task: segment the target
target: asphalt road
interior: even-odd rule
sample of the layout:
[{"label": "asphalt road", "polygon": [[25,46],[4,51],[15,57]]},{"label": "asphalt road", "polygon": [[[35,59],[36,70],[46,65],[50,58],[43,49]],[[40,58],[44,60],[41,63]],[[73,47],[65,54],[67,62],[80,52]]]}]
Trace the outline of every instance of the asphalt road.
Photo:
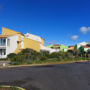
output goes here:
[{"label": "asphalt road", "polygon": [[0,85],[11,85],[20,86],[26,88],[26,90],[90,90],[90,62],[86,63],[79,63],[69,64],[59,65],[43,66],[26,67],[14,68],[12,68],[0,70]]}]

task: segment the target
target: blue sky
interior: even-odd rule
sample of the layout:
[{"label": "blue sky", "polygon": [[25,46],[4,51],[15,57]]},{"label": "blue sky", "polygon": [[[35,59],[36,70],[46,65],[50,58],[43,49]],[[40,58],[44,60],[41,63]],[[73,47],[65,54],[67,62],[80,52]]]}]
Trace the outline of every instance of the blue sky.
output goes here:
[{"label": "blue sky", "polygon": [[39,35],[45,39],[45,45],[49,45],[46,43],[51,42],[56,42],[56,44],[60,44],[71,45],[81,42],[86,41],[86,42],[90,41],[90,0],[0,0],[0,32],[1,34],[1,30],[2,26],[11,29],[24,33],[29,32],[33,34]]}]

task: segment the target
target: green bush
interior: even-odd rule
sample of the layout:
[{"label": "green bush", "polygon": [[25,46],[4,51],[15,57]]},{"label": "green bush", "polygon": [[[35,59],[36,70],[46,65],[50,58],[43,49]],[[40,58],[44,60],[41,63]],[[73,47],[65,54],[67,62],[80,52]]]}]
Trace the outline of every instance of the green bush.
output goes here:
[{"label": "green bush", "polygon": [[6,57],[10,58],[14,58],[12,57],[18,56],[14,53],[11,53]]},{"label": "green bush", "polygon": [[49,55],[50,55],[48,51],[45,51],[41,52],[41,55],[44,56],[49,57]]},{"label": "green bush", "polygon": [[47,57],[45,56],[41,56],[40,60],[43,61],[47,59]]},{"label": "green bush", "polygon": [[[17,55],[12,53],[13,54],[8,55],[8,58],[12,61],[10,62],[14,62],[25,63],[32,63],[32,60],[40,60],[41,56],[41,53],[35,51],[31,49],[24,49],[19,53]],[[17,64],[18,63],[16,63],[16,64]]]},{"label": "green bush", "polygon": [[19,65],[23,63],[17,61],[15,62],[10,63],[13,65]]},{"label": "green bush", "polygon": [[25,55],[18,55],[12,58],[11,59],[12,62],[16,62],[14,61],[19,62],[25,62]]},{"label": "green bush", "polygon": [[32,60],[27,60],[27,64],[32,64]]},{"label": "green bush", "polygon": [[7,58],[0,58],[0,61],[7,61],[9,59]]},{"label": "green bush", "polygon": [[84,53],[82,54],[78,52],[75,54],[76,53],[62,52],[56,52],[49,54],[49,52],[44,51],[46,52],[42,52],[40,53],[35,51],[31,49],[30,49],[26,48],[28,49],[23,49],[20,53],[16,54],[12,53],[8,55],[8,57],[14,65],[17,65],[25,63],[30,64],[34,63],[35,62],[40,62],[41,64],[41,62],[46,60],[46,62],[50,60],[51,59],[57,61],[64,60],[65,61],[69,60],[67,61],[72,60],[81,60],[82,59],[83,60],[88,59],[89,61],[90,57],[90,54]]},{"label": "green bush", "polygon": [[52,53],[49,55],[49,58],[59,58],[60,54],[59,52],[54,53],[56,52]]}]

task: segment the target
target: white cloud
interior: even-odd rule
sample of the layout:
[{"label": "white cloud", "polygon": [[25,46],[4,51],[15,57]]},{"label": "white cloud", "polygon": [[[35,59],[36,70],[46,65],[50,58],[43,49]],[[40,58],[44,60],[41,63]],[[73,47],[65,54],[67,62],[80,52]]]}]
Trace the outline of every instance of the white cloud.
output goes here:
[{"label": "white cloud", "polygon": [[88,27],[88,31],[90,31],[90,27]]},{"label": "white cloud", "polygon": [[73,40],[77,40],[78,39],[78,35],[75,35],[70,38]]},{"label": "white cloud", "polygon": [[81,33],[85,34],[89,32],[90,31],[90,27],[81,27],[80,30]]},{"label": "white cloud", "polygon": [[88,28],[86,27],[81,27],[80,30],[81,33],[86,34],[88,32]]},{"label": "white cloud", "polygon": [[[86,33],[90,32],[90,27],[86,27],[84,26],[80,28],[80,32],[83,34],[88,34]],[[74,35],[70,38],[73,40],[77,40],[79,36],[78,35]]]}]

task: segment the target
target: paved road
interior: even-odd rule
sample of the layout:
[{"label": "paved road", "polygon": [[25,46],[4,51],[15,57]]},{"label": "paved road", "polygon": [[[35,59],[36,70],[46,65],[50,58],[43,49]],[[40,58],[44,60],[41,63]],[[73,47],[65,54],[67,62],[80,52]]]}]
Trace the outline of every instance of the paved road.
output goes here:
[{"label": "paved road", "polygon": [[90,90],[90,62],[86,63],[81,63],[69,64],[59,65],[45,66],[27,67],[13,68],[0,70],[0,85],[13,85],[20,86],[26,88],[26,90]]}]

